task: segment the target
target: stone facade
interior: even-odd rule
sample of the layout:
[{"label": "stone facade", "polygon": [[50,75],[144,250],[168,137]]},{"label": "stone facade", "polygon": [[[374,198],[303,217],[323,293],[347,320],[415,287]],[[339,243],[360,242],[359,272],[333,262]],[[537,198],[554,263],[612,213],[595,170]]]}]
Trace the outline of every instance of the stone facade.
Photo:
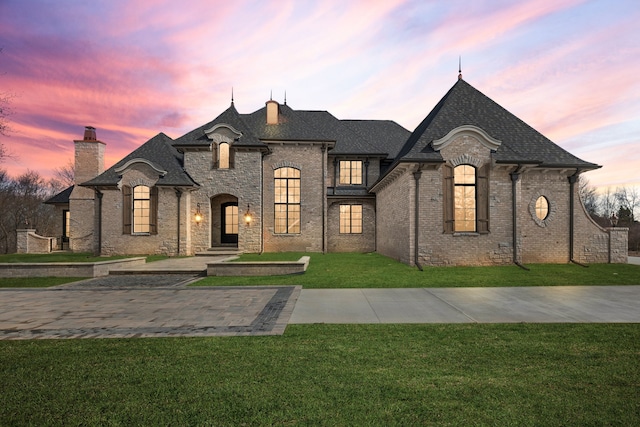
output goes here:
[{"label": "stone facade", "polygon": [[[222,247],[250,253],[291,251],[304,252],[377,252],[411,265],[503,265],[515,263],[626,262],[626,233],[624,229],[605,230],[593,223],[582,206],[573,180],[581,173],[599,167],[568,154],[460,79],[413,133],[389,121],[341,121],[323,111],[297,111],[271,100],[262,109],[250,114],[238,114],[233,104],[214,120],[174,140],[160,133],[104,172],[104,144],[95,139],[95,129],[89,127],[82,141],[76,141],[76,185],[69,197],[71,250],[106,254],[149,254],[190,255]],[[280,168],[291,168],[299,173],[299,228],[287,233],[276,230],[276,173]],[[456,231],[453,213],[456,200],[452,171],[463,164],[475,169],[475,228],[471,231]],[[131,225],[143,198],[132,199],[132,191],[140,185],[149,190],[148,231],[135,233]],[[341,205],[362,210],[361,228],[341,232]],[[340,161],[359,162],[352,166],[360,175],[340,183]],[[542,197],[548,204],[548,212],[541,220],[536,204]],[[229,221],[238,227],[224,227]]]}]

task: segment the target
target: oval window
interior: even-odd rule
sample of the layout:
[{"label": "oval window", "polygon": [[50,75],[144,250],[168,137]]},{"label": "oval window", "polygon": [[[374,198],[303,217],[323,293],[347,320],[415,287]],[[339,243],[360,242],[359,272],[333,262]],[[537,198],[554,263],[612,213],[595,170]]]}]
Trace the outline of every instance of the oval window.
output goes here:
[{"label": "oval window", "polygon": [[538,219],[542,221],[546,219],[548,217],[549,211],[549,204],[547,198],[543,196],[540,196],[536,201],[535,208],[535,212]]}]

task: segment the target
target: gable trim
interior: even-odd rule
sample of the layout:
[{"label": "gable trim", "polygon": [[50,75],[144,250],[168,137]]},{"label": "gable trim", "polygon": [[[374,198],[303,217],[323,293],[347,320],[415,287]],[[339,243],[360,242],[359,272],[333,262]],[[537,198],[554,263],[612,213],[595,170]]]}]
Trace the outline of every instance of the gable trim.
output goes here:
[{"label": "gable trim", "polygon": [[452,130],[442,138],[433,141],[432,146],[435,151],[439,151],[444,148],[456,139],[462,136],[464,139],[471,138],[475,139],[487,148],[494,151],[498,149],[503,142],[492,137],[482,129],[476,126],[470,125],[463,125]]},{"label": "gable trim", "polygon": [[137,163],[142,163],[147,165],[159,174],[159,176],[164,177],[168,172],[157,166],[152,162],[146,159],[140,158],[135,158],[128,161],[123,165],[113,170],[117,173],[120,174],[133,165]]},{"label": "gable trim", "polygon": [[[204,131],[208,139],[212,140],[218,143],[223,142],[232,143],[236,140],[240,138],[243,134],[232,126],[224,123],[219,123],[221,124],[217,124],[209,129]],[[236,137],[233,140],[230,138],[220,134],[215,131],[222,128],[227,129]]]}]

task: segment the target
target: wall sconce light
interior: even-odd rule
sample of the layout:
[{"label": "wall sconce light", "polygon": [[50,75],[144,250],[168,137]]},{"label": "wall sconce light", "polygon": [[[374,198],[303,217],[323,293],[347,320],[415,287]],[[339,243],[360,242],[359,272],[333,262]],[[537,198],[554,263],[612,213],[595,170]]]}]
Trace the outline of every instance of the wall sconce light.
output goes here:
[{"label": "wall sconce light", "polygon": [[203,219],[203,217],[200,210],[200,203],[198,203],[197,206],[196,212],[194,218],[195,221],[197,225],[200,225]]},{"label": "wall sconce light", "polygon": [[244,214],[244,220],[246,225],[250,225],[252,220],[252,216],[250,212],[250,206],[248,203],[246,212]]},{"label": "wall sconce light", "polygon": [[618,218],[616,214],[614,213],[612,213],[609,219],[611,224],[614,228],[617,226],[618,222]]}]

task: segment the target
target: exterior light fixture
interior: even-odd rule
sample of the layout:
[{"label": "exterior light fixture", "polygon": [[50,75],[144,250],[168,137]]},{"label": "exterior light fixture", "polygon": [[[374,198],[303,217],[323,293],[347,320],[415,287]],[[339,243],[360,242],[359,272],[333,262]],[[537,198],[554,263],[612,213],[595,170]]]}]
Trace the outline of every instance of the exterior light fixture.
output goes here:
[{"label": "exterior light fixture", "polygon": [[200,210],[200,203],[198,203],[197,206],[196,212],[194,218],[195,221],[197,225],[200,225],[203,219],[203,217]]},{"label": "exterior light fixture", "polygon": [[614,213],[612,213],[609,219],[612,226],[613,227],[615,228],[617,226],[618,222],[618,218],[616,214]]},{"label": "exterior light fixture", "polygon": [[246,225],[250,225],[252,220],[252,216],[250,212],[250,206],[248,203],[246,212],[244,214],[244,220]]}]

